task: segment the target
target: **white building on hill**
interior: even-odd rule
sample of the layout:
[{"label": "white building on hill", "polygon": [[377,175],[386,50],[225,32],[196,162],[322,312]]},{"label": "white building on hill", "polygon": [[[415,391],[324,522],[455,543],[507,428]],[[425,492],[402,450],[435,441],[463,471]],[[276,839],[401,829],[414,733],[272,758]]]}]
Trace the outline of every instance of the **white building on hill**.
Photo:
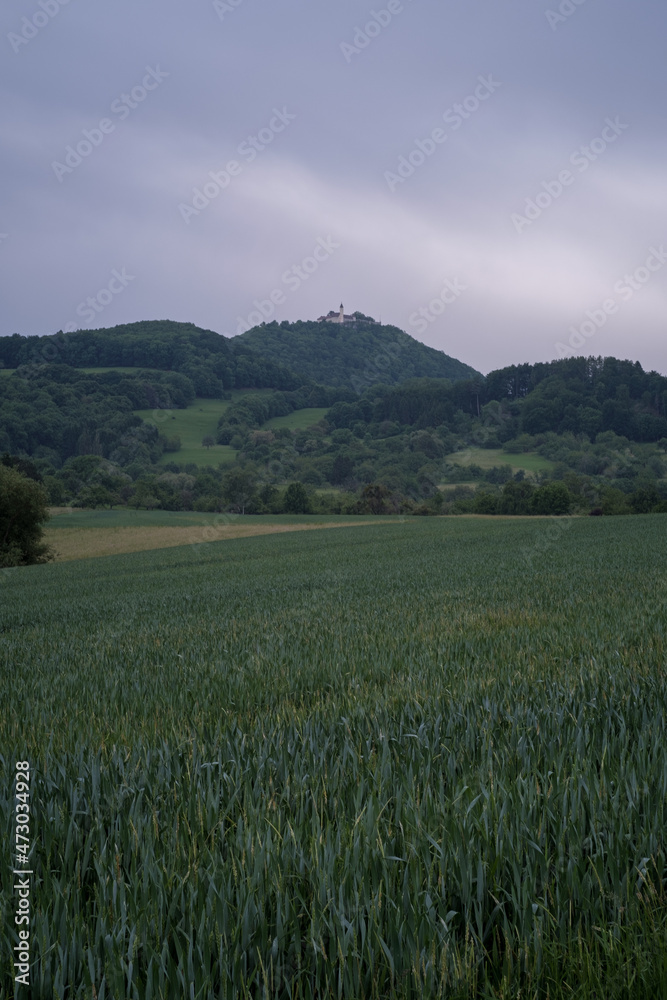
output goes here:
[{"label": "white building on hill", "polygon": [[353,324],[358,321],[358,317],[355,315],[348,315],[344,313],[344,307],[342,303],[338,312],[332,310],[325,316],[318,317],[318,322],[327,322],[341,324]]}]

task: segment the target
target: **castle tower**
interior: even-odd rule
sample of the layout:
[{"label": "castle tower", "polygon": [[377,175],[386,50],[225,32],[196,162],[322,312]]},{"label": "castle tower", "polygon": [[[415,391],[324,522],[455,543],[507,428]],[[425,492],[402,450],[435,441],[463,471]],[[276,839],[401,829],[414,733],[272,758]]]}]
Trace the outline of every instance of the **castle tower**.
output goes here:
[{"label": "castle tower", "polygon": [[344,324],[344,307],[342,302],[340,306],[339,322],[340,324]]}]

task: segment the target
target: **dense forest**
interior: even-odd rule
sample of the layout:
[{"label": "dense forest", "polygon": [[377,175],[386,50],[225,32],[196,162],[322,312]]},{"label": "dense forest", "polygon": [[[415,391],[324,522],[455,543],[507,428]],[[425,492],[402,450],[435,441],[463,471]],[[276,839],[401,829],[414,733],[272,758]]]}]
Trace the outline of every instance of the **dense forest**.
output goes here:
[{"label": "dense forest", "polygon": [[445,378],[451,380],[469,379],[479,375],[474,369],[438,350],[428,347],[394,326],[381,325],[361,314],[355,314],[360,318],[354,326],[323,322],[269,323],[254,328],[232,339],[231,344],[245,343],[258,354],[294,369],[316,382],[337,386],[348,386],[359,392],[378,383],[392,385],[414,378]]},{"label": "dense forest", "polygon": [[[274,511],[299,506],[321,511],[529,513],[565,513],[573,510],[618,513],[660,510],[667,499],[667,378],[631,362],[608,358],[571,358],[538,365],[519,365],[455,381],[432,377],[386,382],[359,379],[358,387],[336,383],[343,369],[336,368],[327,383],[316,383],[308,373],[294,372],[284,363],[290,352],[268,361],[237,338],[229,340],[190,325],[155,322],[46,338],[0,337],[0,357],[7,371],[0,378],[0,451],[8,461],[29,462],[34,476],[43,481],[51,502],[93,506],[117,503],[171,509]],[[180,441],[158,421],[144,422],[136,411],[188,408],[197,398],[228,399],[238,388],[219,422],[216,441],[233,449],[224,462],[205,468],[179,460]],[[321,411],[312,426],[274,428],[271,420],[313,407]],[[397,342],[393,330],[369,323],[378,353],[382,344],[391,362]],[[287,343],[301,343],[298,328],[313,324],[271,325]],[[532,472],[523,470],[521,455],[539,458]],[[337,328],[345,343],[353,336],[354,327]]]},{"label": "dense forest", "polygon": [[304,380],[278,362],[261,357],[240,339],[232,340],[190,324],[167,321],[145,321],[111,328],[37,337],[24,337],[17,334],[0,338],[0,367],[11,369],[27,366],[50,364],[66,365],[75,368],[100,367],[145,368],[179,373],[189,379],[197,396],[205,398],[220,398],[226,389],[249,387],[298,388]]}]

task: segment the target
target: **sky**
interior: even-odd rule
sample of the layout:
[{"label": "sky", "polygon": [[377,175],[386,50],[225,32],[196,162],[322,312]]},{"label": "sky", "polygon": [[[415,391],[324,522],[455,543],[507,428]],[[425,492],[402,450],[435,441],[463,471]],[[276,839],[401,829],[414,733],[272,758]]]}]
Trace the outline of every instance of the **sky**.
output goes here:
[{"label": "sky", "polygon": [[160,319],[189,322],[231,337],[260,321],[314,319],[344,303],[346,312],[359,310],[487,373],[505,365],[583,354],[629,358],[667,375],[665,324],[667,309],[667,114],[663,77],[667,10],[663,0],[376,0],[140,0],[7,0],[0,13],[0,150],[0,335],[35,335]]}]

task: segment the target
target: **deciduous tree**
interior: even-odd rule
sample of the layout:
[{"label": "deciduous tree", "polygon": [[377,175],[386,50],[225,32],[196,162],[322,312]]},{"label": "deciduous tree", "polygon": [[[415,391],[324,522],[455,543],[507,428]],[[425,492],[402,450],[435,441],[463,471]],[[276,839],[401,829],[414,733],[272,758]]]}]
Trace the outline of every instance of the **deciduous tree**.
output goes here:
[{"label": "deciduous tree", "polygon": [[13,468],[0,464],[0,567],[13,567],[48,561],[53,558],[53,554],[47,545],[42,543],[43,526],[49,518],[47,494],[42,485]]}]

